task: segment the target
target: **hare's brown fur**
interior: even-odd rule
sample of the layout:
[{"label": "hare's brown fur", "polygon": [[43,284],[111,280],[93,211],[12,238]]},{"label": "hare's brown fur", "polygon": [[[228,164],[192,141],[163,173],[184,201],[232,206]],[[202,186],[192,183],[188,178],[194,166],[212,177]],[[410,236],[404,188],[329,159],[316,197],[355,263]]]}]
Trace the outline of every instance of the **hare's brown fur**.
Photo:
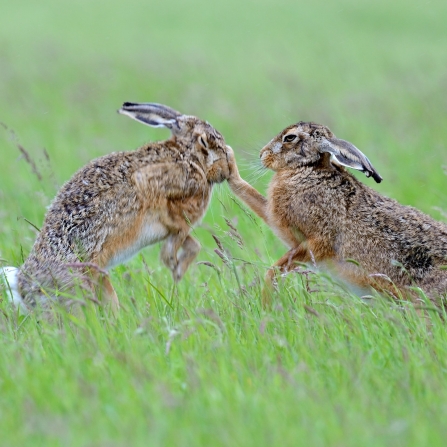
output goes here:
[{"label": "hare's brown fur", "polygon": [[[312,129],[319,128],[329,138],[335,139],[333,135],[325,126],[302,122],[287,128],[271,141],[261,152],[262,163],[276,171],[269,186],[266,200],[255,190],[239,177],[234,161],[230,161],[231,174],[229,182],[234,192],[240,197],[269,224],[278,236],[289,246],[290,251],[275,264],[282,270],[288,270],[294,262],[324,261],[333,265],[343,277],[360,286],[371,286],[381,291],[385,290],[396,296],[403,294],[410,297],[408,286],[420,286],[436,303],[447,291],[447,271],[440,267],[447,265],[447,226],[411,207],[402,205],[384,196],[360,182],[342,166],[332,163],[330,154],[319,151],[312,151],[312,146],[316,145],[312,137]],[[303,133],[295,144],[288,146],[282,142],[284,136],[290,132]],[[269,271],[268,278],[273,279],[273,272]],[[305,144],[309,149],[308,154],[303,148]]]},{"label": "hare's brown fur", "polygon": [[[210,199],[213,184],[221,182],[229,175],[224,139],[212,126],[194,117],[182,115],[164,106],[155,105],[175,114],[173,119],[182,128],[181,132],[173,130],[173,137],[167,141],[148,144],[133,152],[116,152],[92,161],[75,174],[61,189],[48,210],[44,223],[30,254],[18,274],[18,289],[26,305],[33,306],[55,291],[73,293],[75,286],[111,301],[114,307],[118,307],[118,300],[106,273],[108,269],[126,260],[148,245],[164,240],[160,258],[171,270],[175,281],[180,279],[200,249],[200,244],[189,235],[191,227],[203,217]],[[150,120],[155,117],[151,108]]]}]

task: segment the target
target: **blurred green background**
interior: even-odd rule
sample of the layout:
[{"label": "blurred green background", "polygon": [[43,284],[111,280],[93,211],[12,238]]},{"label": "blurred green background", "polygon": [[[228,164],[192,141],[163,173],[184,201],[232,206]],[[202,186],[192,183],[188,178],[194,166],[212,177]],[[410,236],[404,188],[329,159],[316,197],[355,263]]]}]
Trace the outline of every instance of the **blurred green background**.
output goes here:
[{"label": "blurred green background", "polygon": [[[258,150],[287,125],[305,119],[327,124],[338,137],[351,141],[368,156],[385,180],[379,185],[361,175],[361,180],[389,196],[441,219],[447,207],[445,166],[447,162],[447,1],[283,0],[172,1],[0,0],[0,257],[3,263],[19,265],[32,247],[36,232],[26,219],[40,228],[45,211],[61,184],[91,159],[116,150],[131,150],[148,141],[167,138],[167,131],[143,126],[115,113],[123,101],[158,102],[207,120],[222,132],[236,154],[242,175],[263,192],[271,174],[258,178]],[[266,315],[257,307],[256,280],[284,249],[271,232],[232,200],[227,185],[218,187],[203,225],[194,232],[204,247],[199,257],[224,268],[214,252],[213,232],[235,253],[260,265],[239,272],[251,302],[231,277],[219,282],[207,266],[193,266],[178,289],[180,308],[169,308],[148,285],[140,256],[111,274],[124,308],[118,324],[95,324],[83,335],[47,330],[27,322],[14,325],[8,310],[1,320],[0,396],[8,410],[1,415],[0,432],[10,435],[7,445],[24,445],[32,438],[34,445],[113,445],[109,433],[144,445],[149,414],[153,445],[209,445],[297,445],[296,439],[311,439],[306,445],[424,445],[425,439],[443,446],[446,411],[444,326],[433,332],[396,314],[366,312],[360,303],[347,306],[326,303],[333,295],[317,295],[327,307],[318,307],[317,299],[300,292],[319,311],[311,317],[298,301],[284,311]],[[184,341],[168,356],[164,349],[174,336],[207,318],[197,307],[213,308],[209,324],[226,326],[228,333],[211,327]],[[156,248],[143,251],[154,283],[162,292],[171,290],[169,271],[158,265]],[[242,252],[226,232],[225,217],[238,227],[246,246]],[[150,334],[148,345],[136,334]],[[71,419],[78,432],[69,433]]]}]

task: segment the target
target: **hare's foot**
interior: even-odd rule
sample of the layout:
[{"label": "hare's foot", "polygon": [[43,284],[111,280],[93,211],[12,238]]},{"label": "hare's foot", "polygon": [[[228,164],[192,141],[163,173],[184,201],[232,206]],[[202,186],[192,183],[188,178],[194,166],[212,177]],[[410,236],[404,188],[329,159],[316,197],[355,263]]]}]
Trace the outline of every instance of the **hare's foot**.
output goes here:
[{"label": "hare's foot", "polygon": [[110,306],[110,308],[115,315],[118,311],[120,307],[118,297],[110,281],[108,274],[100,272],[96,272],[93,276],[94,276],[94,292],[97,298],[100,302],[106,306]]},{"label": "hare's foot", "polygon": [[175,234],[171,234],[165,241],[162,247],[160,254],[161,261],[170,269],[175,281],[176,279],[176,272],[179,265],[179,260],[177,254],[179,250],[185,242],[187,237],[188,237],[188,233],[180,232]]},{"label": "hare's foot", "polygon": [[261,295],[263,308],[267,308],[271,307],[272,301],[274,294],[277,290],[278,280],[278,276],[291,270],[295,262],[306,262],[310,260],[309,254],[307,248],[304,244],[301,244],[293,248],[286,253],[268,270],[265,276],[265,283]]},{"label": "hare's foot", "polygon": [[182,251],[178,257],[178,264],[176,268],[173,272],[173,277],[176,282],[180,281],[190,265],[194,260],[197,256],[199,252],[201,247],[198,241],[197,241],[192,237],[189,234],[181,247]]}]

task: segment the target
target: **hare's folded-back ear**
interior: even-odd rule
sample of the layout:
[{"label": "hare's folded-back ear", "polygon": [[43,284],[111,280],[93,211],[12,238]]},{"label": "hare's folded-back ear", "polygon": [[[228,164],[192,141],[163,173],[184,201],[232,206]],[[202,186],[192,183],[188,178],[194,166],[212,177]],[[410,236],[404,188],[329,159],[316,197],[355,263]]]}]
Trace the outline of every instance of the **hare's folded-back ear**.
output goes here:
[{"label": "hare's folded-back ear", "polygon": [[178,127],[178,122],[177,120],[182,114],[167,106],[155,103],[135,103],[125,102],[122,107],[118,111],[118,113],[128,116],[135,120],[154,127],[165,127],[173,130]]},{"label": "hare's folded-back ear", "polygon": [[378,183],[382,182],[382,178],[372,165],[368,158],[357,148],[352,144],[344,140],[333,138],[323,138],[318,147],[320,152],[326,152],[331,154],[334,162],[363,172],[368,177],[372,176],[374,180]]}]

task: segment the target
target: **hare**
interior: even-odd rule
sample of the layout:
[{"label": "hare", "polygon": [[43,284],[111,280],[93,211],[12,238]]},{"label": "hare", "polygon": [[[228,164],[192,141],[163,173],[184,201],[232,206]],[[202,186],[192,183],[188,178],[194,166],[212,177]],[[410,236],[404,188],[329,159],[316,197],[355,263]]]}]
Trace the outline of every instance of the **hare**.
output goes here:
[{"label": "hare", "polygon": [[[447,263],[447,225],[438,222],[414,208],[402,205],[366,186],[347,171],[346,167],[358,169],[379,183],[382,179],[365,155],[349,142],[339,139],[325,126],[310,122],[300,122],[286,128],[268,143],[260,152],[261,164],[275,172],[265,198],[239,176],[233,153],[229,155],[230,175],[228,181],[232,191],[269,225],[280,239],[289,247],[289,251],[275,263],[275,268],[281,272],[286,272],[292,268],[294,262],[317,262],[333,265],[343,278],[361,287],[371,287],[389,293],[396,297],[412,298],[411,286],[421,287],[434,302],[440,303],[447,292],[447,272],[444,268]],[[271,287],[275,274],[274,268],[267,272],[266,281]]]},{"label": "hare", "polygon": [[44,223],[30,254],[20,269],[8,267],[2,270],[9,284],[10,299],[25,311],[52,301],[58,296],[58,302],[76,291],[76,287],[86,290],[95,298],[99,296],[117,309],[119,305],[117,296],[108,278],[107,270],[126,261],[147,246],[162,241],[161,260],[171,271],[175,282],[180,280],[200,250],[200,244],[189,234],[191,229],[204,215],[210,200],[213,184],[223,182],[229,175],[226,144],[221,134],[209,124],[193,116],[184,115],[164,105],[152,103],[139,104],[125,102],[118,112],[145,124],[155,127],[167,127],[172,133],[172,137],[165,141],[149,143],[132,152],[116,152],[93,160],[74,175],[60,190],[48,210]]}]

